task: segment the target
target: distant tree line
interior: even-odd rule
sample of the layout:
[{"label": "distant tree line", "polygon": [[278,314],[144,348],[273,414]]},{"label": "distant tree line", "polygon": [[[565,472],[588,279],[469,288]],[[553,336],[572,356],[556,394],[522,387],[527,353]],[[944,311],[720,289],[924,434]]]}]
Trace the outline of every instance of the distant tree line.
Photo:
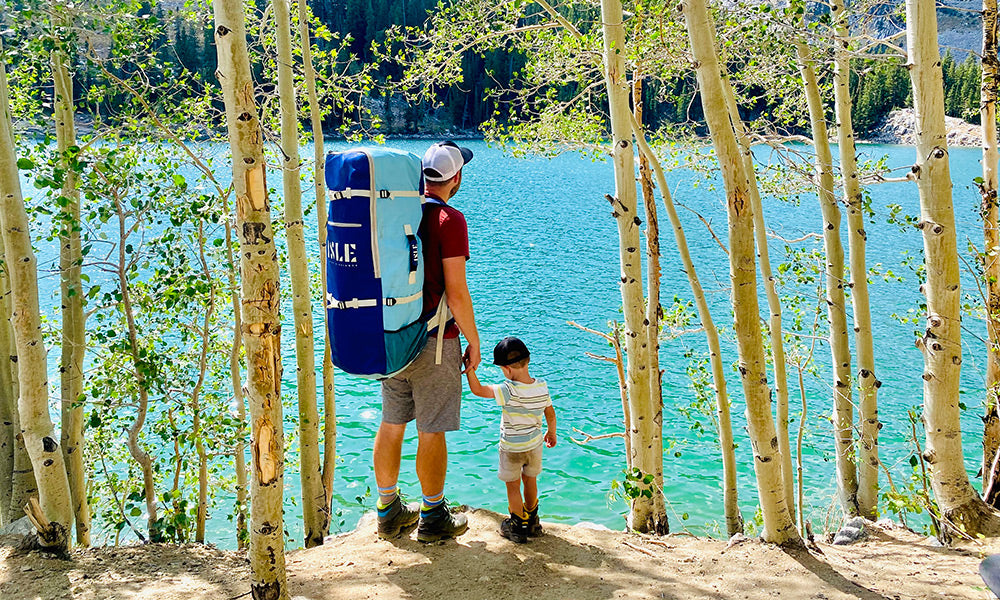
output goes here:
[{"label": "distant tree line", "polygon": [[[859,65],[852,82],[853,116],[855,126],[862,136],[875,127],[893,110],[912,106],[912,93],[909,75],[904,65],[898,62],[866,61],[867,64]],[[981,65],[976,55],[969,53],[964,61],[959,64],[949,51],[942,59],[942,67],[944,82],[946,115],[959,118],[974,124],[980,124],[980,101]]]},{"label": "distant tree line", "polygon": [[[403,49],[397,39],[409,28],[426,30],[428,16],[436,10],[438,0],[314,0],[309,3],[314,16],[330,33],[314,40],[320,49],[337,54],[338,61],[348,62],[351,54],[357,68],[377,63],[374,85],[368,92],[367,111],[380,117],[383,133],[415,133],[419,131],[476,130],[489,121],[506,124],[513,115],[515,94],[504,92],[519,89],[526,57],[517,49],[466,51],[462,58],[463,82],[436,90],[432,100],[406,100],[401,87],[392,85],[403,75],[399,64],[385,58],[395,56]],[[212,21],[207,14],[186,13],[144,3],[138,12],[167,25],[158,29],[157,65],[176,68],[176,76],[215,87],[215,57]],[[902,63],[882,60],[855,60],[851,83],[854,124],[862,140],[893,110],[912,106],[909,77]],[[643,89],[643,112],[647,125],[653,129],[687,124],[703,135],[703,118],[696,82],[689,73],[672,78],[647,81]],[[978,125],[981,69],[978,57],[971,53],[960,63],[949,52],[943,59],[946,114]],[[114,113],[119,102],[128,102],[126,95],[105,94],[97,103],[87,95],[88,90],[100,83],[104,76],[79,56],[74,80],[78,109],[82,113]],[[751,88],[745,91],[751,100],[740,107],[746,120],[768,119],[781,109],[781,99]],[[325,115],[324,126],[330,130],[357,118],[332,109]],[[786,124],[789,133],[808,134],[806,123]],[[579,91],[568,85],[559,93],[569,99]],[[268,3],[258,0],[258,9],[263,11]]]}]

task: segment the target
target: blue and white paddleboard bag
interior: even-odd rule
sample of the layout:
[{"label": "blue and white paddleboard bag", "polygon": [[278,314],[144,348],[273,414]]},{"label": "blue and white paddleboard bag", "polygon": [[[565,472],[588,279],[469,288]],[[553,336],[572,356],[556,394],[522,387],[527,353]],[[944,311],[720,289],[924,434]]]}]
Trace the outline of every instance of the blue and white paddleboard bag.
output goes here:
[{"label": "blue and white paddleboard bag", "polygon": [[328,192],[326,313],[333,364],[347,373],[378,379],[391,377],[409,365],[425,347],[428,324],[423,321],[423,259],[418,232],[422,216],[421,159],[414,154],[382,148],[363,148],[326,155],[326,181]]}]

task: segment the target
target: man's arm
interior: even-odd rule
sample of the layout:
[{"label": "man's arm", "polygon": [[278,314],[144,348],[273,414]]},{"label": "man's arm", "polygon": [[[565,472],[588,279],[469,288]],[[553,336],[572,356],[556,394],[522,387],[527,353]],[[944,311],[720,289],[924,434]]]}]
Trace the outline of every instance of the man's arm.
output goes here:
[{"label": "man's arm", "polygon": [[470,390],[473,394],[482,398],[486,398],[493,399],[495,396],[494,390],[492,386],[486,386],[481,384],[475,370],[470,368],[465,371]]},{"label": "man's arm", "polygon": [[465,367],[464,372],[478,367],[481,361],[480,352],[480,341],[478,331],[476,327],[473,306],[466,279],[466,258],[462,256],[445,258],[442,260],[445,283],[445,288],[447,303],[459,329],[466,339],[468,344],[463,360]]}]

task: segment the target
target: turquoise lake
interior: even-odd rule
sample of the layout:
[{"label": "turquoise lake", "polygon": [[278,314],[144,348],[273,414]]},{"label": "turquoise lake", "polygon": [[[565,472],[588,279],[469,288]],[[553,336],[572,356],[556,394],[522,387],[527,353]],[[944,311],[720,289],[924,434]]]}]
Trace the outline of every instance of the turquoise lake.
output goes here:
[{"label": "turquoise lake", "polygon": [[[567,320],[600,330],[621,317],[617,231],[604,195],[613,192],[612,165],[572,153],[553,158],[512,158],[480,141],[468,141],[477,156],[466,168],[462,188],[451,204],[467,215],[471,248],[468,275],[485,361],[478,375],[486,383],[502,381],[500,370],[487,363],[494,344],[505,335],[518,335],[532,351],[531,374],[547,380],[558,416],[559,445],[546,451],[539,486],[542,519],[570,523],[588,521],[616,529],[624,528],[625,501],[612,497],[612,481],[623,479],[624,455],[620,437],[577,445],[571,438],[622,431],[621,405],[614,366],[585,357],[585,352],[608,353],[604,340],[569,326]],[[872,275],[870,288],[875,338],[876,372],[880,381],[881,455],[898,486],[909,479],[912,448],[907,410],[921,404],[923,356],[914,346],[916,326],[889,316],[917,309],[920,298],[916,273],[900,263],[908,255],[919,262],[922,242],[919,230],[886,223],[887,204],[898,204],[909,214],[920,214],[916,184],[908,182],[870,186],[872,216],[868,226],[868,265],[901,273],[903,283]],[[686,373],[689,352],[707,356],[704,333],[694,332],[662,343],[665,496],[672,531],[688,530],[699,535],[720,535],[723,522],[721,486],[722,464],[710,415],[687,410],[696,397]],[[374,505],[370,447],[380,419],[379,383],[336,373],[338,441],[333,530],[349,529]],[[446,491],[449,502],[506,511],[506,496],[496,474],[499,410],[495,403],[464,393],[461,431],[449,434],[449,467]],[[747,522],[754,517],[756,494],[739,380],[734,369],[735,345],[731,331],[728,258],[693,212],[680,210],[690,248],[721,332],[738,451],[740,504]],[[806,511],[815,531],[840,520],[835,495],[828,344],[819,342],[814,353],[818,373],[805,375],[809,407],[804,450]],[[965,317],[963,432],[967,470],[978,488],[985,351],[985,327],[977,315]],[[983,242],[978,213],[979,195],[971,181],[981,173],[979,149],[950,150],[960,250]],[[702,214],[722,238],[727,231],[723,191],[689,171],[677,170],[667,176],[675,199]],[[788,240],[821,230],[822,222],[815,194],[803,192],[796,203],[765,199],[765,216],[769,230]],[[692,298],[661,203],[662,302],[667,310],[675,298]],[[294,412],[287,409],[286,525],[292,548],[302,545],[298,490]],[[233,491],[220,489],[218,514],[208,522],[208,541],[225,548],[235,547],[232,523],[225,518]],[[284,394],[294,399],[295,375],[290,298],[283,305]],[[890,168],[908,167],[914,160],[913,147],[860,145],[861,159],[887,157]],[[416,433],[411,425],[404,448],[400,487],[411,499],[420,495],[414,468]],[[795,370],[790,367],[789,380],[793,434],[801,410]],[[387,145],[421,155],[429,141],[393,141]],[[770,246],[773,268],[785,259],[785,242],[772,236]],[[42,266],[54,259],[55,245],[40,245]],[[978,293],[973,278],[965,271],[962,284],[966,296]],[[822,241],[811,237],[796,247],[822,248]],[[269,182],[280,189],[279,175],[272,169]],[[921,527],[924,516],[911,516],[910,526]],[[220,181],[231,177],[220,160]],[[816,296],[803,298],[806,305],[816,307]],[[302,157],[311,157],[311,148],[303,148]]]}]

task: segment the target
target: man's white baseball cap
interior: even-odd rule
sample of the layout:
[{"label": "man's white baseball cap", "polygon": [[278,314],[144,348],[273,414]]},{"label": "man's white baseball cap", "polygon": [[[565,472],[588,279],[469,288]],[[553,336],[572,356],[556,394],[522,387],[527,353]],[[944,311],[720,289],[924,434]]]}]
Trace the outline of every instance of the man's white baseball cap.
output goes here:
[{"label": "man's white baseball cap", "polygon": [[425,153],[422,160],[422,169],[425,180],[435,182],[442,182],[452,179],[473,157],[473,153],[470,149],[458,146],[454,141],[444,141],[432,145]]}]

